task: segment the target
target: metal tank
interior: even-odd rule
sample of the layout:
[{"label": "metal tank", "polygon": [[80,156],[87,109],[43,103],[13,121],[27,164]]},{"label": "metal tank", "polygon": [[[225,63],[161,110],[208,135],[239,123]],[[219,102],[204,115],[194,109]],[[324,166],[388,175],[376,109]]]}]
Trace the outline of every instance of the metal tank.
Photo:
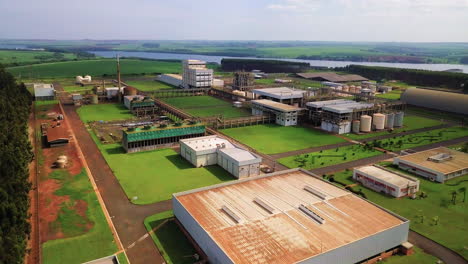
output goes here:
[{"label": "metal tank", "polygon": [[373,115],[373,122],[372,122],[375,128],[375,129],[379,130],[383,130],[385,126],[385,115],[380,113],[376,113],[374,114]]},{"label": "metal tank", "polygon": [[396,127],[401,127],[403,126],[404,112],[397,112],[396,114],[395,112],[394,125]]},{"label": "metal tank", "polygon": [[368,115],[362,115],[360,118],[360,131],[363,132],[369,132],[371,131],[372,117]]},{"label": "metal tank", "polygon": [[360,127],[361,121],[359,120],[353,120],[352,125],[352,132],[355,133],[359,133],[360,131]]},{"label": "metal tank", "polygon": [[95,94],[94,93],[91,97],[91,104],[98,104],[98,96]]},{"label": "metal tank", "polygon": [[385,129],[386,128],[392,129],[394,126],[395,115],[394,113],[390,113],[386,115]]},{"label": "metal tank", "polygon": [[83,81],[83,77],[81,76],[76,76],[75,81],[77,83],[81,83]]},{"label": "metal tank", "polygon": [[85,77],[84,75],[84,79],[88,82],[91,82],[92,80],[91,76],[90,75],[86,75]]}]

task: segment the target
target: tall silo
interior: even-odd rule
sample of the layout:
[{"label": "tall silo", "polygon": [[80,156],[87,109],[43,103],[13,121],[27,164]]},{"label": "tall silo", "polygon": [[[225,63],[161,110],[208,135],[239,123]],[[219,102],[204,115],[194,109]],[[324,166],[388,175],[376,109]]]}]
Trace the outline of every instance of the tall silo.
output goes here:
[{"label": "tall silo", "polygon": [[403,125],[404,112],[398,112],[395,114],[394,125],[396,127],[402,127]]},{"label": "tall silo", "polygon": [[386,117],[385,128],[390,128],[390,129],[394,127],[395,114],[393,113],[388,113]]},{"label": "tall silo", "polygon": [[368,115],[362,115],[360,119],[360,130],[363,132],[369,132],[371,131],[372,117]]},{"label": "tall silo", "polygon": [[373,122],[372,122],[375,127],[375,129],[379,130],[383,130],[385,126],[385,115],[380,113],[375,113],[377,114],[373,114]]},{"label": "tall silo", "polygon": [[353,120],[352,125],[352,132],[355,133],[359,133],[360,131],[360,127],[361,121],[359,120]]}]

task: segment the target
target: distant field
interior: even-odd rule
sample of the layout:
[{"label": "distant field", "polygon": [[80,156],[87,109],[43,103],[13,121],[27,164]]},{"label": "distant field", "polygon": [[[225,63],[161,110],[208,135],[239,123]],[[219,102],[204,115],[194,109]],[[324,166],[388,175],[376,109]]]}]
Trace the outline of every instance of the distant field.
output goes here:
[{"label": "distant field", "polygon": [[125,153],[120,144],[111,144],[101,145],[93,134],[94,138],[103,155],[119,181],[129,199],[133,199],[132,202],[136,204],[147,204],[170,199],[173,193],[179,192],[232,180],[236,179],[219,166],[208,166],[201,168],[196,168],[172,149],[163,149],[129,154]]},{"label": "distant field", "polygon": [[226,118],[231,118],[249,116],[251,115],[251,112],[243,108],[239,108],[233,107],[231,103],[214,97],[208,96],[195,96],[193,97],[180,97],[164,98],[163,100],[168,103],[188,113],[198,117],[205,117],[218,115],[222,115]]},{"label": "distant field", "polygon": [[267,154],[273,154],[308,148],[327,145],[344,142],[344,139],[315,130],[297,126],[289,126],[287,127],[274,124],[267,124],[263,125],[259,125],[235,128],[223,129],[221,132],[255,149],[260,152]]},{"label": "distant field", "polygon": [[352,139],[359,140],[383,135],[401,133],[399,132],[408,131],[429,127],[437,126],[443,124],[443,122],[436,120],[418,116],[408,115],[404,117],[403,127],[394,129],[391,133],[387,131],[378,132],[374,132],[366,134],[357,135],[352,133],[347,134],[343,135]]},{"label": "distant field", "polygon": [[352,145],[348,146],[342,147],[335,149],[331,149],[325,150],[318,152],[309,153],[301,155],[286,157],[278,160],[278,162],[284,165],[289,168],[296,168],[300,167],[307,170],[329,166],[347,162],[370,157],[375,156],[382,154],[382,152],[377,151],[373,149],[366,149],[360,145]]},{"label": "distant field", "polygon": [[[86,174],[83,170],[79,175],[70,175],[65,171],[56,171],[50,176],[62,184],[61,188],[54,193],[59,196],[68,196],[70,200],[63,204],[57,219],[51,227],[57,230],[61,230],[67,238],[47,241],[42,246],[42,253],[43,263],[52,264],[59,264],[64,263],[77,264],[92,260],[110,255],[117,251],[117,247],[113,239],[112,233],[109,227],[99,203]],[[79,200],[83,201],[87,203],[86,218],[80,215],[73,209]],[[85,228],[89,223],[93,226],[88,232]]]},{"label": "distant field", "polygon": [[[47,78],[70,77],[74,77],[77,75],[89,75],[93,76],[114,75],[116,74],[116,64],[115,60],[109,59],[101,59],[97,60],[76,61],[64,62],[49,63],[26,66],[11,67],[6,69],[15,76],[28,76],[28,78]],[[122,74],[141,74],[168,73],[181,72],[181,63],[177,62],[154,61],[148,60],[126,59],[121,59],[121,70]]]},{"label": "distant field", "polygon": [[122,104],[98,104],[96,105],[85,105],[80,107],[77,111],[82,121],[86,123],[93,121],[104,121],[119,120],[130,119],[134,117],[128,109]]},{"label": "distant field", "polygon": [[46,62],[62,60],[71,60],[76,59],[76,55],[71,53],[57,53],[45,51],[27,51],[5,50],[0,50],[0,64],[8,65],[11,64],[20,64]]},{"label": "distant field", "polygon": [[396,90],[383,94],[379,94],[375,96],[377,97],[387,99],[395,100],[399,100],[403,91],[401,90]]},{"label": "distant field", "polygon": [[128,80],[130,81],[125,81],[125,83],[138,89],[138,90],[148,92],[157,90],[168,89],[175,89],[176,87],[169,85],[159,81],[149,80]]}]

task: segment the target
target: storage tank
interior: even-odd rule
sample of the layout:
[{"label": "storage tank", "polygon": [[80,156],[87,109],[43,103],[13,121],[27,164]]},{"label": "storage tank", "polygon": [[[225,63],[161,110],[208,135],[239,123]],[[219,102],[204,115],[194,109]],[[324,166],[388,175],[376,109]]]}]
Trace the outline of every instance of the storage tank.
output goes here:
[{"label": "storage tank", "polygon": [[61,159],[60,159],[56,161],[56,164],[58,168],[64,168],[66,164],[66,161]]},{"label": "storage tank", "polygon": [[388,113],[386,117],[386,121],[385,128],[390,128],[390,129],[394,127],[394,122],[395,114],[393,113]]},{"label": "storage tank", "polygon": [[90,75],[85,75],[87,76],[84,76],[85,81],[90,82],[92,81],[92,79]]},{"label": "storage tank", "polygon": [[339,91],[343,90],[343,87],[342,86],[338,86],[337,85],[336,90],[341,90]]},{"label": "storage tank", "polygon": [[354,93],[355,93],[356,89],[355,87],[350,87],[349,90],[349,92]]},{"label": "storage tank", "polygon": [[91,104],[98,104],[98,96],[95,94],[94,93],[91,97]]},{"label": "storage tank", "polygon": [[395,112],[394,122],[394,126],[397,127],[402,127],[403,125],[404,112],[397,112],[396,114]]},{"label": "storage tank", "polygon": [[374,125],[377,130],[383,130],[385,126],[385,115],[380,113],[377,113],[373,114],[373,120],[372,124]]},{"label": "storage tank", "polygon": [[124,88],[124,95],[137,95],[137,89],[131,86],[128,86]]},{"label": "storage tank", "polygon": [[372,117],[368,115],[362,115],[360,118],[360,131],[363,132],[369,132],[371,131]]},{"label": "storage tank", "polygon": [[67,156],[63,155],[62,155],[58,157],[58,160],[62,159],[66,161],[68,160]]},{"label": "storage tank", "polygon": [[359,133],[360,129],[360,124],[361,124],[360,120],[353,120],[352,125],[352,132],[355,133]]},{"label": "storage tank", "polygon": [[355,88],[355,93],[360,93],[362,89],[358,88]]},{"label": "storage tank", "polygon": [[83,81],[83,77],[81,76],[76,76],[75,81],[77,83],[81,83]]},{"label": "storage tank", "polygon": [[375,85],[371,85],[368,87],[372,90],[371,91],[375,93],[376,91],[376,86]]}]

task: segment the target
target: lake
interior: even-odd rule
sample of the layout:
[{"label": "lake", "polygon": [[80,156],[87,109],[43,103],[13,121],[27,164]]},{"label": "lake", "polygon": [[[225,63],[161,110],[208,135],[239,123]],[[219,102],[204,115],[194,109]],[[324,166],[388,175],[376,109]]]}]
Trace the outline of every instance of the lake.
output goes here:
[{"label": "lake", "polygon": [[211,62],[220,63],[223,58],[255,59],[278,60],[309,63],[311,66],[332,67],[342,67],[353,64],[357,65],[376,66],[400,68],[416,69],[436,71],[442,71],[450,69],[462,69],[464,73],[468,73],[468,65],[452,64],[424,64],[402,63],[365,62],[338,61],[320,60],[285,59],[277,58],[267,58],[245,57],[214,56],[209,55],[189,54],[173,53],[141,52],[119,51],[88,51],[102,57],[109,58],[115,57],[118,53],[122,57],[133,57],[155,59],[172,59],[176,60],[195,59]]}]

